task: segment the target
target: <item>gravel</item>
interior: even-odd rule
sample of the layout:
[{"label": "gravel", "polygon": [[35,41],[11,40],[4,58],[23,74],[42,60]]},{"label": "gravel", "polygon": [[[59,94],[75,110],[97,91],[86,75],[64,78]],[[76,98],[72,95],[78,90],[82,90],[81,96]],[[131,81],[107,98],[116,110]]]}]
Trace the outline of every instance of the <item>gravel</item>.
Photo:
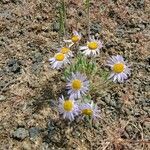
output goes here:
[{"label": "gravel", "polygon": [[54,32],[58,32],[59,30],[59,23],[58,22],[54,22],[52,25],[52,31]]},{"label": "gravel", "polygon": [[100,23],[92,23],[90,27],[90,30],[91,34],[95,34],[100,33],[101,29]]},{"label": "gravel", "polygon": [[0,95],[0,102],[3,101],[7,100],[6,99],[6,97],[2,95]]},{"label": "gravel", "polygon": [[39,52],[34,52],[31,57],[32,57],[32,59],[33,63],[37,63],[42,62],[43,58],[42,54]]},{"label": "gravel", "polygon": [[15,139],[20,140],[24,140],[27,136],[28,138],[29,134],[28,130],[27,130],[24,128],[20,128],[16,129],[12,134],[12,137]]},{"label": "gravel", "polygon": [[30,138],[36,138],[38,135],[40,130],[39,129],[35,127],[31,127],[29,130],[29,134]]},{"label": "gravel", "polygon": [[21,69],[21,62],[19,60],[13,59],[9,59],[7,63],[8,72],[19,73]]}]

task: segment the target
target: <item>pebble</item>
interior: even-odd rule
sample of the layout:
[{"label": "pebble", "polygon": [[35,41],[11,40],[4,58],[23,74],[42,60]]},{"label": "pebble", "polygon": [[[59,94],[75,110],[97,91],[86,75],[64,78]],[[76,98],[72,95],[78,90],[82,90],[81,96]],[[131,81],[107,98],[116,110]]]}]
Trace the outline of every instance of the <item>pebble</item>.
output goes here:
[{"label": "pebble", "polygon": [[32,61],[35,62],[40,63],[38,62],[42,62],[43,58],[42,54],[38,52],[34,52],[36,53],[33,53],[32,57]]},{"label": "pebble", "polygon": [[142,30],[146,29],[145,28],[145,25],[143,24],[138,24],[138,27]]},{"label": "pebble", "polygon": [[14,59],[10,59],[7,63],[8,69],[8,71],[15,73],[19,73],[21,68],[21,66],[20,68],[21,64],[19,60]]},{"label": "pebble", "polygon": [[22,140],[29,136],[29,134],[28,130],[27,130],[24,128],[19,128],[17,129],[12,133],[12,137],[15,139]]},{"label": "pebble", "polygon": [[[48,150],[49,144],[45,142],[43,142],[41,146],[41,149],[44,150]],[[54,149],[55,150],[52,146],[51,149],[52,150]]]},{"label": "pebble", "polygon": [[2,95],[0,95],[0,102],[3,101],[7,100],[6,99],[6,97]]},{"label": "pebble", "polygon": [[128,34],[132,34],[136,33],[140,31],[140,28],[134,28],[127,31]]},{"label": "pebble", "polygon": [[30,138],[34,138],[38,136],[39,132],[39,129],[35,127],[31,127],[29,130],[29,132]]},{"label": "pebble", "polygon": [[23,150],[31,150],[32,148],[31,143],[27,141],[26,141],[22,144]]},{"label": "pebble", "polygon": [[45,138],[45,142],[48,143],[52,143],[50,142],[60,144],[61,142],[61,136],[60,132],[62,132],[60,130],[55,123],[51,122],[48,123],[48,128],[47,137]]},{"label": "pebble", "polygon": [[116,29],[116,35],[119,37],[121,37],[125,34],[124,29]]},{"label": "pebble", "polygon": [[40,63],[34,63],[31,65],[31,69],[33,74],[39,74],[41,70],[42,66],[42,64]]},{"label": "pebble", "polygon": [[58,32],[59,30],[59,23],[58,22],[54,22],[52,25],[52,31],[54,32]]},{"label": "pebble", "polygon": [[99,33],[101,31],[101,27],[99,23],[94,23],[90,26],[90,30],[92,33],[93,34]]},{"label": "pebble", "polygon": [[126,127],[126,130],[128,133],[133,131],[132,127],[129,125]]}]

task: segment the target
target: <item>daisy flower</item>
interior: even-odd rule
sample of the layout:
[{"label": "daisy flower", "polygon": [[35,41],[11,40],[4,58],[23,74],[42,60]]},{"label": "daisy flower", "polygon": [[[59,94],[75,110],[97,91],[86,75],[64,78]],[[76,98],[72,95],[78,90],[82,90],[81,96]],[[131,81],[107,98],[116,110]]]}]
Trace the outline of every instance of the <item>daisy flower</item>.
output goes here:
[{"label": "daisy flower", "polygon": [[118,56],[112,56],[112,57],[108,59],[107,64],[107,66],[110,66],[112,71],[111,75],[110,75],[109,79],[112,78],[113,78],[114,83],[116,81],[117,81],[121,83],[122,82],[128,78],[128,75],[130,75],[130,69],[129,67],[124,60],[124,58],[120,55],[116,55]]},{"label": "daisy flower", "polygon": [[76,115],[77,116],[79,112],[78,104],[77,106],[77,104],[74,100],[70,98],[66,100],[65,100],[63,96],[60,98],[59,99],[59,104],[58,109],[61,115],[62,114],[63,114],[63,118],[66,119],[70,119],[68,120],[73,121]]},{"label": "daisy flower", "polygon": [[87,77],[82,74],[81,75],[78,71],[77,73],[73,74],[75,73],[72,73],[72,77],[69,79],[68,80],[67,86],[68,92],[69,95],[75,99],[79,98],[83,95],[84,95],[88,92],[89,88],[89,80],[88,82]]},{"label": "daisy flower", "polygon": [[61,53],[56,53],[53,58],[49,59],[50,63],[52,64],[52,68],[55,69],[55,68],[58,69],[62,68],[63,66],[70,63],[70,62],[66,56],[65,54]]},{"label": "daisy flower", "polygon": [[68,56],[73,57],[72,50],[71,52],[70,48],[66,47],[61,47],[63,48],[58,49],[59,53],[62,53]]},{"label": "daisy flower", "polygon": [[100,111],[97,106],[97,105],[93,103],[93,100],[91,103],[87,103],[81,104],[80,109],[81,114],[85,117],[85,116],[89,116],[95,120],[100,117]]},{"label": "daisy flower", "polygon": [[89,39],[91,40],[89,41],[88,41],[86,46],[82,46],[78,49],[82,51],[84,55],[89,56],[95,56],[99,54],[100,53],[100,49],[104,46],[102,46],[102,42],[99,40],[94,39],[94,37]]},{"label": "daisy flower", "polygon": [[63,42],[70,43],[69,47],[70,47],[76,43],[80,41],[81,37],[81,34],[79,33],[75,30],[73,30],[73,37],[72,35],[71,39],[67,40],[63,40],[65,41]]}]

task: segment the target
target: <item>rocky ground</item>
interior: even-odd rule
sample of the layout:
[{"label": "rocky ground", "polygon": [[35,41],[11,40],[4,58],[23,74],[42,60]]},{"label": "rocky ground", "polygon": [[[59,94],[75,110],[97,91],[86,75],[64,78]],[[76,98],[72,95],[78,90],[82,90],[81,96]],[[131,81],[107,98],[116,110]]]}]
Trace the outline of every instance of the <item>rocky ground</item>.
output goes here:
[{"label": "rocky ground", "polygon": [[[55,51],[59,46],[59,16],[58,12],[59,2],[55,0],[0,0],[0,96],[0,150],[60,150],[71,149],[82,150],[146,150],[150,149],[150,92],[149,88],[150,78],[150,52],[147,48],[150,46],[149,37],[150,26],[149,22],[150,2],[147,0],[126,1],[110,0],[93,0],[90,7],[91,29],[91,34],[99,36],[105,43],[100,56],[96,60],[100,68],[104,67],[105,61],[111,54],[120,54],[124,56],[131,65],[132,71],[132,75],[126,83],[122,84],[111,84],[110,86],[98,87],[92,97],[98,104],[101,109],[101,119],[92,126],[85,122],[78,119],[70,123],[63,120],[59,116],[56,106],[60,95],[65,86],[64,82],[61,78],[61,72],[56,71],[51,69],[47,60],[52,57]],[[87,21],[85,7],[82,0],[70,0],[66,2],[67,12],[67,18],[66,22],[67,28],[67,35],[70,35],[73,28],[78,29],[86,40],[87,36]],[[95,86],[99,79],[95,80]],[[81,45],[86,41],[82,40]]]}]

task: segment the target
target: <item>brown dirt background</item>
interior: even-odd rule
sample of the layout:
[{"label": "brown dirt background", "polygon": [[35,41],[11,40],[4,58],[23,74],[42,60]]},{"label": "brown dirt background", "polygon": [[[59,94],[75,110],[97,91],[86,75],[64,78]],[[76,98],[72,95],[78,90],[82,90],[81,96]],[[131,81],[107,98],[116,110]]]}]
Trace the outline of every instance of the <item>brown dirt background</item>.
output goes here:
[{"label": "brown dirt background", "polygon": [[[124,84],[114,84],[110,86],[100,87],[96,84],[100,79],[95,78],[95,86],[97,86],[97,91],[93,93],[92,97],[101,109],[102,119],[91,127],[84,121],[77,120],[71,123],[66,122],[61,119],[56,108],[57,100],[65,87],[65,83],[61,79],[62,73],[51,69],[48,62],[48,58],[52,57],[59,46],[58,22],[59,16],[58,11],[59,1],[55,0],[0,0],[0,85],[1,93],[0,110],[0,150],[57,150],[66,149],[71,150],[73,149],[80,150],[150,150],[150,121],[149,117],[150,113],[150,92],[149,88],[150,78],[150,52],[148,48],[150,47],[149,36],[150,26],[149,22],[150,6],[150,1],[145,0],[93,0],[90,7],[91,13],[91,33],[99,36],[104,42],[104,47],[100,55],[96,60],[100,68],[104,68],[105,61],[111,54],[121,54],[132,64],[132,74],[128,81]],[[80,41],[83,45],[87,37],[87,24],[85,8],[82,0],[66,0],[67,12],[67,38],[70,35],[73,28],[77,29],[82,33],[85,40]],[[34,139],[30,135],[22,140],[15,139],[12,135],[15,130],[20,127],[25,128],[28,132],[31,127],[35,127],[40,130]]]}]

